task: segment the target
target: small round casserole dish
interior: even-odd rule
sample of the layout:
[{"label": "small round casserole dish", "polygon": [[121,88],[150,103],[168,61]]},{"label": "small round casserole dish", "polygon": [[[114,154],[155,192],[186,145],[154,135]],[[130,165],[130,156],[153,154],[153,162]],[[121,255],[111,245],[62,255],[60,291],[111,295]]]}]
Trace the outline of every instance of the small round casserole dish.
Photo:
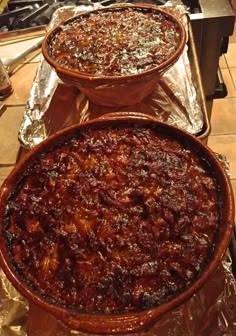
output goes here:
[{"label": "small round casserole dish", "polygon": [[48,33],[42,45],[42,51],[46,60],[55,70],[60,78],[64,83],[78,87],[94,104],[108,106],[116,106],[133,105],[141,101],[153,90],[161,75],[176,62],[182,53],[186,42],[186,33],[182,24],[176,17],[157,6],[146,4],[120,4],[80,14],[64,22]]}]

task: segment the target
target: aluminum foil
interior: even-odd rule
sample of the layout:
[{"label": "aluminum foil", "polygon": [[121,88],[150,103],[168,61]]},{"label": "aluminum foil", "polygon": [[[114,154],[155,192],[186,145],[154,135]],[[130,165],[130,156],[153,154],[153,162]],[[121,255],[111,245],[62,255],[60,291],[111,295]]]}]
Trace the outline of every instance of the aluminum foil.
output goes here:
[{"label": "aluminum foil", "polygon": [[[202,131],[204,126],[204,119],[202,109],[193,83],[192,76],[191,67],[188,55],[188,48],[186,44],[184,52],[176,64],[169,69],[163,76],[161,80],[156,86],[152,94],[144,99],[142,102],[133,106],[126,106],[113,109],[94,105],[80,92],[74,88],[67,86],[60,82],[54,70],[46,62],[42,56],[28,100],[22,122],[19,131],[19,141],[24,147],[28,149],[32,148],[51,134],[59,130],[77,123],[98,117],[108,112],[125,111],[132,111],[145,113],[156,117],[157,119],[182,128],[191,133],[196,135]],[[53,28],[66,19],[86,10],[91,10],[101,7],[101,4],[97,3],[90,6],[66,6],[59,9],[55,12],[49,25],[48,30]],[[188,21],[185,7],[180,0],[173,0],[167,2],[163,7],[181,20],[188,31]]]},{"label": "aluminum foil", "polygon": [[1,269],[0,270],[0,336],[15,336],[13,335],[26,336],[26,325],[28,314],[28,304],[26,300],[20,295],[10,283]]},{"label": "aluminum foil", "polygon": [[231,173],[230,175],[230,164],[225,155],[220,153],[215,153],[215,154],[221,163],[225,170],[228,176],[230,177]]}]

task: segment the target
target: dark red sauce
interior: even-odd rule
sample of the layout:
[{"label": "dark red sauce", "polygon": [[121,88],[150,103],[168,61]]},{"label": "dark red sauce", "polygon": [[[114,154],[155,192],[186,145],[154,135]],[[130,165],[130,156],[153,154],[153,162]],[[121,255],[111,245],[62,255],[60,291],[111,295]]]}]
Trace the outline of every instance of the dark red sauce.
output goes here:
[{"label": "dark red sauce", "polygon": [[107,9],[102,12],[84,15],[63,26],[63,29],[54,36],[49,47],[49,52],[51,56],[57,63],[66,68],[95,75],[117,76],[136,74],[154,68],[170,58],[178,48],[180,40],[180,32],[177,24],[164,14],[153,11],[146,11],[135,8],[129,9]]},{"label": "dark red sauce", "polygon": [[77,310],[108,313],[126,311],[134,311],[155,306],[167,301],[188,287],[201,272],[213,251],[219,224],[219,203],[214,179],[208,170],[208,166],[187,148],[177,141],[158,134],[153,130],[146,128],[121,127],[84,131],[63,143],[59,144],[49,152],[40,156],[26,172],[10,196],[5,216],[5,233],[9,243],[9,251],[17,271],[23,280],[28,282],[34,289],[48,300]]}]

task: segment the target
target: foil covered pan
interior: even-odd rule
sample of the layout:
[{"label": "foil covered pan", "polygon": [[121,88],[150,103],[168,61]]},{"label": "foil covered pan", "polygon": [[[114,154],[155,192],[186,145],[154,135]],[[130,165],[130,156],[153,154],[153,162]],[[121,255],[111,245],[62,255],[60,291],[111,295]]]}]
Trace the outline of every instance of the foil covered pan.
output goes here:
[{"label": "foil covered pan", "polygon": [[[116,108],[110,108],[93,105],[78,89],[61,83],[55,72],[46,61],[42,58],[39,65],[26,107],[22,122],[19,131],[19,140],[23,147],[29,149],[33,147],[53,133],[68,126],[98,117],[109,112],[115,112]],[[202,102],[195,87],[193,71],[189,58],[189,44],[188,44],[178,62],[165,73],[151,95],[147,97],[141,102],[133,106],[125,106],[119,109],[119,111],[132,111],[145,113],[154,116],[159,120],[166,122],[184,129],[195,135],[204,133],[208,127],[206,112]],[[97,3],[92,6],[80,6],[76,7],[66,6],[59,9],[55,12],[48,27],[49,30],[53,28],[66,19],[85,10],[90,10],[102,5]],[[177,0],[166,2],[165,9],[176,15],[182,22],[188,32],[188,19],[186,15],[186,10],[181,1]]]}]

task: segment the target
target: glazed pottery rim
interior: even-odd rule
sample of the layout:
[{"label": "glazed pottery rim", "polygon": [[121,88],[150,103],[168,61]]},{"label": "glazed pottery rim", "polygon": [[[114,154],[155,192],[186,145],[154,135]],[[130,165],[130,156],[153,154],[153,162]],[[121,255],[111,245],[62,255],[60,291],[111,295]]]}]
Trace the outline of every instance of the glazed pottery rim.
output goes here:
[{"label": "glazed pottery rim", "polygon": [[[181,55],[183,51],[186,44],[187,36],[185,29],[181,21],[176,17],[172,14],[165,10],[155,5],[147,4],[139,3],[141,4],[121,4],[113,5],[81,13],[74,16],[62,22],[50,31],[47,34],[42,43],[42,51],[43,55],[46,60],[55,70],[61,77],[67,77],[76,80],[98,81],[105,82],[109,81],[120,82],[126,82],[141,81],[154,76],[158,74],[161,74],[174,64],[178,59]],[[73,21],[82,16],[105,11],[119,10],[119,9],[123,10],[126,8],[134,8],[157,11],[167,17],[175,23],[177,28],[180,33],[180,37],[177,49],[170,57],[159,65],[139,73],[126,75],[115,75],[109,76],[92,74],[84,72],[77,70],[73,70],[60,65],[51,57],[48,50],[50,43],[52,37],[62,30],[65,25],[70,22]]]},{"label": "glazed pottery rim", "polygon": [[[22,161],[19,162],[10,174],[0,189],[0,264],[8,278],[19,292],[27,299],[31,302],[39,306],[47,312],[53,315],[64,323],[73,328],[83,332],[98,333],[105,334],[110,333],[114,334],[118,333],[139,331],[153,323],[164,314],[175,308],[184,302],[197,292],[215,271],[227,248],[231,237],[234,218],[234,206],[232,189],[227,174],[218,159],[212,151],[198,139],[186,131],[153,119],[155,118],[146,119],[138,114],[132,117],[126,116],[119,116],[119,112],[116,117],[108,117],[96,119],[69,127],[52,135],[26,154]],[[85,313],[71,310],[49,302],[32,289],[19,275],[12,264],[5,239],[3,233],[3,220],[8,197],[15,183],[20,178],[21,174],[35,159],[49,148],[54,147],[58,140],[63,141],[71,136],[81,129],[105,127],[124,124],[127,125],[135,125],[148,126],[167,134],[173,134],[194,146],[194,150],[198,150],[205,155],[214,169],[221,185],[224,196],[226,196],[224,205],[222,205],[223,217],[221,221],[222,227],[219,231],[220,238],[210,259],[198,278],[186,289],[171,300],[150,309],[133,312],[115,313],[111,314],[97,313]]]}]

